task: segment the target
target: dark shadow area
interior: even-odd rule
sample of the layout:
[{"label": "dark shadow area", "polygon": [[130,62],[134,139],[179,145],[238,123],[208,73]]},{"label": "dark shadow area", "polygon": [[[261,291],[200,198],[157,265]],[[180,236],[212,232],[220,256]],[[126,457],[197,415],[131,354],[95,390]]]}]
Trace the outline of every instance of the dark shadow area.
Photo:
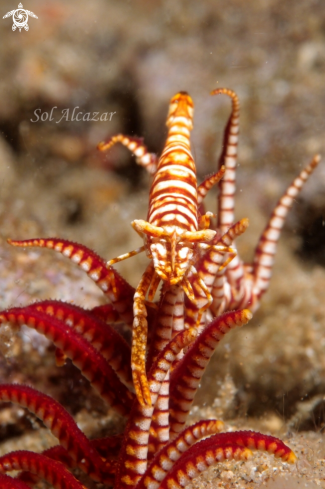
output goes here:
[{"label": "dark shadow area", "polygon": [[301,238],[301,244],[297,252],[298,256],[305,261],[311,261],[320,265],[325,266],[325,209],[314,205],[311,202],[300,207],[299,218],[299,226],[297,232]]}]

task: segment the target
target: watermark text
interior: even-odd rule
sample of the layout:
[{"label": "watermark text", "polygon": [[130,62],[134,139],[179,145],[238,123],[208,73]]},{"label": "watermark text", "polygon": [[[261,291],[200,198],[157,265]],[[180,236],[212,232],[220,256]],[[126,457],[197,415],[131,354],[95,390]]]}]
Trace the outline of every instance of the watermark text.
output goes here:
[{"label": "watermark text", "polygon": [[67,108],[61,110],[61,118],[59,114],[55,114],[57,117],[54,116],[54,113],[57,112],[57,105],[51,109],[51,112],[43,111],[43,113],[41,108],[35,109],[34,113],[34,117],[29,120],[34,123],[39,122],[51,121],[55,121],[55,123],[59,123],[62,121],[72,122],[76,121],[78,122],[83,121],[90,122],[88,121],[94,122],[103,121],[101,122],[111,121],[113,116],[117,112],[85,112],[81,111],[77,112],[80,107],[78,106],[71,109]]}]

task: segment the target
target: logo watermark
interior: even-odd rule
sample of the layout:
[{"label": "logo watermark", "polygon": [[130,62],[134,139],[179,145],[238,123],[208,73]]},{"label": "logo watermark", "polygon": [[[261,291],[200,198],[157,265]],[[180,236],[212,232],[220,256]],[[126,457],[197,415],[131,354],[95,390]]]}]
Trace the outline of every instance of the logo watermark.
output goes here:
[{"label": "logo watermark", "polygon": [[81,107],[77,106],[72,109],[70,118],[70,109],[68,108],[61,110],[62,115],[59,120],[55,120],[53,116],[54,112],[57,108],[55,105],[50,112],[42,112],[42,108],[35,109],[34,114],[35,118],[29,120],[34,123],[41,121],[43,122],[48,121],[54,121],[59,124],[63,120],[68,122],[70,121],[75,122],[73,121],[81,122],[79,121],[90,122],[88,121],[94,122],[101,121],[105,122],[107,121],[111,121],[113,116],[117,112],[102,112],[104,113],[96,112],[86,112],[80,111],[76,113],[76,111]]},{"label": "logo watermark", "polygon": [[38,19],[38,17],[32,12],[28,10],[23,9],[23,5],[19,2],[18,8],[9,12],[6,13],[3,17],[3,19],[7,18],[11,16],[12,16],[13,20],[12,30],[14,31],[18,28],[20,33],[22,28],[24,28],[27,32],[29,29],[28,20],[28,16],[34,17],[34,18]]}]

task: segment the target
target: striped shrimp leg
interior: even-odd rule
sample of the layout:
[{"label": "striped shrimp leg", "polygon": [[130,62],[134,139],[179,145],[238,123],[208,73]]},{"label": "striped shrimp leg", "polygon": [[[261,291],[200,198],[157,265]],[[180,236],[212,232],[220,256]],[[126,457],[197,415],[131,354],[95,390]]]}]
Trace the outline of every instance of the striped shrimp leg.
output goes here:
[{"label": "striped shrimp leg", "polygon": [[133,488],[147,469],[148,461],[148,452],[149,432],[155,403],[163,381],[179,351],[191,343],[196,338],[196,331],[193,329],[184,331],[175,336],[158,356],[156,361],[150,370],[148,376],[148,383],[151,396],[151,406],[144,406],[136,399],[132,408],[128,424],[125,430],[125,436],[120,455],[116,476],[115,489],[126,489]]},{"label": "striped shrimp leg", "polygon": [[155,274],[153,262],[151,260],[144,273],[137,287],[134,295],[133,308],[134,317],[132,331],[131,361],[132,375],[136,395],[141,405],[151,406],[151,400],[150,389],[146,373],[146,360],[147,344],[148,330],[147,311],[145,303],[145,298]]},{"label": "striped shrimp leg", "polygon": [[253,267],[253,280],[252,303],[251,310],[257,310],[261,296],[265,293],[269,286],[278,240],[287,215],[295,199],[301,190],[303,186],[319,163],[320,159],[320,155],[315,155],[311,161],[293,181],[278,202],[264,231],[261,236],[255,252]]},{"label": "striped shrimp leg", "polygon": [[170,399],[170,440],[174,439],[176,435],[183,429],[196,393],[206,368],[215,349],[225,334],[235,327],[239,327],[247,323],[251,319],[252,315],[249,310],[242,310],[240,311],[233,311],[222,315],[213,320],[197,338],[193,344],[187,351],[182,359],[173,370],[171,374]]},{"label": "striped shrimp leg", "polygon": [[189,449],[195,443],[204,437],[218,433],[225,427],[222,421],[214,420],[203,420],[198,422],[184,430],[174,441],[167,444],[161,451],[157,452],[146,472],[137,485],[137,489],[158,489],[160,483],[185,451]]},{"label": "striped shrimp leg", "polygon": [[208,177],[199,185],[197,189],[198,195],[198,200],[197,198],[198,205],[202,204],[203,200],[207,194],[210,189],[215,185],[220,182],[221,178],[224,176],[226,169],[225,171],[225,166],[221,166],[221,167],[218,172]]},{"label": "striped shrimp leg", "polygon": [[136,163],[141,166],[142,166],[147,170],[149,174],[153,175],[156,171],[157,167],[157,157],[154,153],[149,153],[146,147],[143,143],[143,139],[141,138],[126,136],[122,134],[118,134],[113,136],[106,141],[100,142],[97,147],[101,151],[108,151],[111,147],[117,143],[120,143],[126,147],[135,155]]}]

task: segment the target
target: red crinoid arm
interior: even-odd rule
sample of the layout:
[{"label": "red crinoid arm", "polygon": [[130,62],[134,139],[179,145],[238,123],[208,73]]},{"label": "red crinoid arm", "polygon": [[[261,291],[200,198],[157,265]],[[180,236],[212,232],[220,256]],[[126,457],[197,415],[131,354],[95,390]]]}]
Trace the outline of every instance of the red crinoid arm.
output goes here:
[{"label": "red crinoid arm", "polygon": [[156,489],[159,487],[160,483],[184,452],[190,448],[195,443],[202,438],[219,432],[223,429],[224,425],[222,421],[212,420],[202,420],[186,429],[173,441],[164,446],[156,455],[152,460],[147,470],[137,485],[137,489]]},{"label": "red crinoid arm", "polygon": [[198,186],[197,190],[198,196],[197,201],[198,205],[200,205],[210,189],[221,180],[221,179],[224,175],[226,170],[224,166],[222,166],[219,170],[219,171],[209,177],[208,177]]},{"label": "red crinoid arm", "polygon": [[[233,225],[234,221],[236,180],[237,151],[239,131],[239,119],[240,105],[238,97],[234,91],[224,88],[213,90],[212,95],[224,94],[230,97],[232,101],[232,110],[227,124],[225,129],[222,150],[219,160],[219,168],[223,165],[226,167],[225,177],[219,182],[218,213],[218,222],[217,226],[221,233],[225,233],[229,227]],[[239,277],[244,278],[244,272],[243,264],[237,255],[228,266],[226,271],[227,279],[235,293],[240,286],[240,282],[238,286]]]},{"label": "red crinoid arm", "polygon": [[43,422],[59,440],[62,446],[82,470],[91,476],[94,480],[103,481],[107,470],[104,462],[98,453],[87,438],[78,427],[71,415],[65,410],[61,404],[50,397],[28,386],[13,384],[0,384],[0,401],[12,402],[24,407],[41,419]]},{"label": "red crinoid arm", "polygon": [[207,365],[219,342],[227,332],[236,327],[239,327],[245,324],[251,319],[252,315],[249,310],[241,310],[226,313],[214,319],[198,337],[191,347],[190,346],[183,358],[171,373],[170,400],[170,439],[173,439],[183,428],[196,393]]},{"label": "red crinoid arm", "polygon": [[158,308],[157,314],[152,333],[150,349],[147,365],[150,368],[159,354],[167,345],[173,336],[184,329],[184,291],[180,285],[175,285],[167,288],[167,290],[162,289],[161,299]]},{"label": "red crinoid arm", "polygon": [[114,330],[111,326],[95,316],[89,311],[77,306],[59,301],[49,300],[34,303],[28,306],[31,309],[35,309],[63,321],[81,335],[93,346],[98,350],[113,368],[119,377],[129,388],[133,389],[130,361],[131,356],[130,347],[121,335]]},{"label": "red crinoid arm", "polygon": [[222,233],[226,232],[229,227],[233,225],[234,221],[235,192],[236,188],[236,175],[237,153],[239,130],[239,117],[240,105],[238,97],[234,91],[224,88],[219,88],[211,92],[212,95],[224,94],[228,96],[232,99],[232,111],[225,129],[222,150],[219,160],[219,169],[224,165],[226,169],[224,177],[219,184],[220,191],[218,201],[218,227]]},{"label": "red crinoid arm", "polygon": [[64,323],[55,318],[31,308],[27,307],[23,308],[14,308],[0,312],[0,323],[8,322],[15,326],[25,324],[43,334],[48,338],[69,357],[76,366],[80,369],[82,373],[90,382],[102,398],[112,406],[119,412],[124,415],[129,413],[134,396],[118,378],[116,374],[112,368],[97,350],[85,339]]},{"label": "red crinoid arm", "polygon": [[117,460],[122,443],[123,439],[123,435],[119,433],[118,435],[114,435],[107,437],[91,440],[91,445],[99,452],[102,457],[111,461]]},{"label": "red crinoid arm", "polygon": [[159,485],[159,489],[181,489],[190,483],[192,479],[198,476],[202,472],[208,469],[208,467],[227,460],[238,460],[242,461],[250,459],[253,456],[251,450],[237,445],[229,445],[227,446],[212,446],[211,448],[207,448],[198,454],[188,455],[184,454]]},{"label": "red crinoid arm", "polygon": [[[158,355],[167,345],[172,337],[184,329],[184,292],[180,284],[167,288],[166,292],[163,291],[159,307],[151,345],[151,351],[149,357],[149,362],[152,357],[155,361]],[[150,428],[148,460],[169,440],[169,371],[161,385],[154,409]]]},{"label": "red crinoid arm", "polygon": [[[222,314],[225,310],[234,309],[236,307],[232,307],[232,301],[236,300],[238,296],[242,297],[245,291],[244,282],[240,282],[241,287],[237,290],[229,279],[229,267],[231,267],[231,274],[230,279],[235,276],[237,278],[238,276],[242,277],[244,268],[241,260],[237,253],[231,262],[227,265],[226,269],[219,269],[215,274],[211,291],[213,301],[211,309],[215,315]],[[234,240],[244,232],[245,232],[249,224],[249,220],[245,218],[235,224],[222,236],[221,241],[227,243],[229,247],[230,239]],[[209,251],[203,259],[207,258],[207,266],[203,266],[204,271],[203,272],[204,278],[207,282],[210,289],[212,280],[214,276],[208,271],[212,272],[216,266],[209,268]],[[217,261],[215,265],[219,262]]]},{"label": "red crinoid arm", "polygon": [[310,176],[320,161],[320,155],[315,155],[312,160],[292,182],[278,202],[264,231],[261,236],[255,252],[253,268],[253,295],[252,300],[253,304],[251,308],[253,310],[257,309],[261,296],[265,293],[268,288],[271,276],[278,240],[287,215],[295,199]]},{"label": "red crinoid arm", "polygon": [[[215,307],[220,306],[220,302],[215,306],[217,300],[224,303],[224,307],[228,306],[227,298],[230,296],[225,294],[225,287],[226,282],[224,278],[224,273],[222,268],[226,259],[224,251],[220,251],[220,246],[226,248],[232,245],[233,240],[240,236],[247,228],[249,223],[247,218],[242,220],[231,226],[223,236],[212,242],[211,248],[205,253],[196,266],[199,278],[203,281],[209,292],[212,292],[213,306]],[[206,292],[199,286],[195,276],[191,283],[196,296],[196,302],[188,303],[186,307],[186,324],[193,326],[196,324],[200,307],[206,303]],[[199,301],[203,302],[200,305]]]},{"label": "red crinoid arm", "polygon": [[[89,441],[91,447],[97,451],[105,461],[105,483],[113,483],[113,479],[116,469],[118,454],[121,447],[122,435],[113,436]],[[42,452],[42,454],[50,458],[58,461],[64,464],[66,467],[71,469],[77,467],[76,463],[65,449],[60,445],[56,445]],[[25,482],[32,484],[35,484],[39,478],[29,472],[21,472],[18,477]],[[112,476],[111,480],[109,480],[110,473]]]},{"label": "red crinoid arm", "polygon": [[[120,316],[114,308],[112,304],[103,304],[105,305],[96,306],[90,310],[91,314],[97,317],[107,323],[116,323],[121,321]],[[156,304],[148,301],[146,301],[146,305],[148,317],[147,316],[148,324],[151,325],[154,323],[156,317],[157,309]],[[151,326],[150,328],[150,334],[151,332]],[[130,324],[126,326],[131,326]]]},{"label": "red crinoid arm", "polygon": [[296,457],[290,448],[285,445],[282,441],[274,437],[265,435],[256,432],[246,431],[241,432],[223,433],[214,435],[195,444],[184,453],[162,481],[158,489],[182,488],[201,472],[206,470],[210,466],[224,460],[233,459],[245,460],[251,457],[251,449],[266,451],[280,458],[284,461],[290,463],[295,463]]},{"label": "red crinoid arm", "polygon": [[97,306],[91,309],[90,312],[97,317],[103,320],[104,322],[109,323],[113,323],[118,322],[120,318],[118,313],[112,304],[105,304],[103,305]]},{"label": "red crinoid arm", "polygon": [[132,312],[133,304],[134,289],[120,276],[116,270],[111,267],[107,267],[105,261],[93,251],[83,245],[66,240],[54,238],[38,238],[40,239],[14,240],[9,239],[8,243],[17,247],[38,247],[52,249],[60,253],[74,262],[87,273],[92,280],[98,285],[111,301],[123,321],[130,325],[132,324],[133,316]]},{"label": "red crinoid arm", "polygon": [[[209,289],[211,286],[211,282],[213,279],[213,286],[211,291],[213,299],[211,309],[214,315],[218,315],[222,313],[226,310],[232,310],[240,308],[243,302],[247,307],[248,301],[245,299],[251,297],[251,286],[250,282],[245,280],[245,267],[242,261],[236,253],[232,261],[228,264],[226,268],[216,271],[216,265],[221,262],[216,253],[213,257],[209,250],[201,260],[202,268],[200,268],[203,280],[207,283]],[[221,238],[221,243],[227,243],[228,246],[244,232],[245,232],[249,224],[249,220],[244,218],[231,227]],[[214,261],[214,265],[211,263]]]},{"label": "red crinoid arm", "polygon": [[167,373],[161,385],[154,409],[151,422],[148,446],[148,461],[150,461],[155,454],[169,441],[169,398],[170,376],[170,372]]},{"label": "red crinoid arm", "polygon": [[86,489],[64,466],[64,465],[41,454],[23,450],[8,453],[0,458],[0,472],[5,472],[15,470],[22,470],[32,472],[48,482],[50,484],[52,484],[55,489]]},{"label": "red crinoid arm", "polygon": [[149,372],[148,377],[148,382],[151,396],[152,406],[142,406],[137,399],[135,400],[125,432],[125,436],[120,454],[116,478],[115,489],[126,489],[136,484],[147,468],[147,462],[149,431],[155,404],[163,381],[172,364],[179,352],[193,341],[197,334],[195,329],[191,328],[176,335],[159,355]]},{"label": "red crinoid arm", "polygon": [[0,474],[0,487],[3,489],[30,489],[30,486],[26,484],[22,481],[18,479],[13,478],[4,474]]},{"label": "red crinoid arm", "polygon": [[296,461],[296,456],[292,450],[279,439],[269,435],[265,435],[258,432],[250,431],[236,431],[234,432],[229,432],[216,434],[196,444],[192,447],[193,452],[199,453],[202,449],[210,446],[214,444],[219,446],[236,445],[255,450],[265,451],[273,455],[277,458],[281,458],[284,462],[293,463]]},{"label": "red crinoid arm", "polygon": [[[247,230],[249,223],[249,219],[245,218],[237,222],[228,229],[226,233],[221,236],[217,241],[213,243],[211,247],[203,256],[196,267],[200,276],[206,284],[207,288],[211,291],[216,277],[222,266],[224,266],[225,259],[225,255],[224,251],[220,251],[220,246],[226,248],[230,247],[235,239],[236,239]],[[228,268],[231,262],[226,266]],[[235,256],[232,261],[237,257]]]},{"label": "red crinoid arm", "polygon": [[[92,440],[87,439],[88,443],[93,451],[97,451],[104,460],[105,458],[105,471],[110,474],[115,473],[115,462],[118,458],[118,455],[121,448],[122,440],[122,435],[116,435]],[[47,456],[63,463],[70,468],[74,467],[74,462],[67,451],[61,445],[57,445],[46,450],[42,453]]]},{"label": "red crinoid arm", "polygon": [[[76,463],[68,453],[66,449],[65,449],[60,445],[56,445],[42,452],[42,455],[62,463],[65,467],[71,469],[77,467]],[[23,471],[16,477],[20,480],[32,485],[36,484],[40,477],[27,471]],[[108,475],[105,476],[108,482]]]},{"label": "red crinoid arm", "polygon": [[149,173],[153,175],[156,171],[157,167],[157,157],[154,153],[149,153],[146,147],[143,143],[143,138],[132,137],[126,136],[122,134],[118,134],[111,137],[106,141],[100,142],[97,147],[101,151],[106,151],[110,149],[113,145],[119,142],[125,146],[135,155],[137,164],[144,167]]}]

